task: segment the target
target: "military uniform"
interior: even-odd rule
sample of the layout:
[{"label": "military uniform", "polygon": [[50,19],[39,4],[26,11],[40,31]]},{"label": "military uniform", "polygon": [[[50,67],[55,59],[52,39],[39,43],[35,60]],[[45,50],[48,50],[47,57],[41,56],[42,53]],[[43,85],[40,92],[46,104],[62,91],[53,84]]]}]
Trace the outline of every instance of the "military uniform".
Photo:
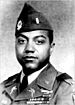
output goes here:
[{"label": "military uniform", "polygon": [[[27,85],[20,93],[20,81],[21,73],[19,73],[9,78],[2,83],[1,82],[0,89],[0,105],[74,105],[73,100],[72,79],[69,75],[65,74],[67,73],[62,73],[58,72],[50,63],[48,65],[40,74],[30,85]],[[25,4],[23,9],[17,21],[15,33],[15,36],[18,37],[18,35],[22,32],[26,32],[36,30],[48,30],[50,33],[50,42],[53,41],[53,30],[51,26],[43,15],[42,13],[36,11],[34,8],[27,4]]]},{"label": "military uniform", "polygon": [[[65,73],[61,73],[56,70],[50,63],[40,74],[37,78],[20,93],[19,91],[20,81],[20,77],[21,73],[19,73],[9,78],[1,84],[2,89],[0,93],[1,93],[1,97],[3,96],[3,99],[1,98],[1,103],[0,105],[31,105],[29,104],[34,105],[74,105],[73,101],[72,92],[73,94],[72,84],[72,80],[70,76]],[[4,103],[6,104],[3,104]]]}]

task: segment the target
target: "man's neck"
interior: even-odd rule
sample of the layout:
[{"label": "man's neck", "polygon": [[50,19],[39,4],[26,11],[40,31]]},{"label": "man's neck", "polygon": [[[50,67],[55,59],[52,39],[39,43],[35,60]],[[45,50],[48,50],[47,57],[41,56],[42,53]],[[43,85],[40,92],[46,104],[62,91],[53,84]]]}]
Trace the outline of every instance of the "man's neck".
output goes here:
[{"label": "man's neck", "polygon": [[[38,76],[48,65],[47,63],[43,68],[33,73],[28,76],[28,84],[32,83]],[[20,81],[21,83],[22,81],[22,80],[25,75],[23,71],[22,69],[22,71]]]}]

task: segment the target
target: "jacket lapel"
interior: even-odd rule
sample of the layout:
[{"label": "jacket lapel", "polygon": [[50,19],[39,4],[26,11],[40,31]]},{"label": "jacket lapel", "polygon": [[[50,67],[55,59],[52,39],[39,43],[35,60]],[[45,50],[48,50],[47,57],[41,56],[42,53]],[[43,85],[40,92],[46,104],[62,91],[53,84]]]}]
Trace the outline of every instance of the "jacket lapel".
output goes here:
[{"label": "jacket lapel", "polygon": [[37,84],[43,88],[48,90],[52,90],[53,85],[55,81],[57,74],[57,72],[53,66],[49,64],[47,68],[44,70],[42,72],[37,79]]},{"label": "jacket lapel", "polygon": [[30,99],[34,97],[38,97],[42,95],[41,91],[40,90],[40,89],[37,84],[37,80],[34,81],[25,89],[18,95],[14,101],[19,100],[21,100]]},{"label": "jacket lapel", "polygon": [[53,66],[49,64],[40,74],[37,79],[32,82],[26,89],[17,96],[15,100],[22,100],[26,99],[35,98],[43,95],[42,89],[47,90],[47,92],[52,92],[52,90],[57,74],[57,72]]},{"label": "jacket lapel", "polygon": [[11,99],[16,99],[14,98],[18,95],[19,91],[20,79],[20,77],[21,73],[16,74],[18,75],[12,77],[12,79],[9,78],[7,82],[5,83],[4,90],[8,95]]}]

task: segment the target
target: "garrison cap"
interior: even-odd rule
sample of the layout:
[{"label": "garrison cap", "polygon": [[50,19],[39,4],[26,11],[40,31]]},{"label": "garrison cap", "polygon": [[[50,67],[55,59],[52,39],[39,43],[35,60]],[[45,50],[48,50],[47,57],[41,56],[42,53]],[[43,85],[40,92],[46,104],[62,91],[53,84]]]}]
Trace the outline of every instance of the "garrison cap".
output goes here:
[{"label": "garrison cap", "polygon": [[37,30],[48,30],[53,32],[53,30],[51,26],[46,18],[43,13],[39,12],[33,8],[30,4],[25,3],[25,4],[21,12],[19,17],[18,18],[16,26],[15,34],[17,37],[19,33],[23,32],[27,32]]}]

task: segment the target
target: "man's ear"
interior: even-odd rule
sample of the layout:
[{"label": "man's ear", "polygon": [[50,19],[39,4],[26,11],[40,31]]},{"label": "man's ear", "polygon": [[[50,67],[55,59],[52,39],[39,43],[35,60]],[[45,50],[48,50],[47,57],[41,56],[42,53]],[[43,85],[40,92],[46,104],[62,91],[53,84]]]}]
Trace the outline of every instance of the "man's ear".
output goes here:
[{"label": "man's ear", "polygon": [[52,54],[55,44],[56,43],[51,43],[50,48],[50,56]]}]

